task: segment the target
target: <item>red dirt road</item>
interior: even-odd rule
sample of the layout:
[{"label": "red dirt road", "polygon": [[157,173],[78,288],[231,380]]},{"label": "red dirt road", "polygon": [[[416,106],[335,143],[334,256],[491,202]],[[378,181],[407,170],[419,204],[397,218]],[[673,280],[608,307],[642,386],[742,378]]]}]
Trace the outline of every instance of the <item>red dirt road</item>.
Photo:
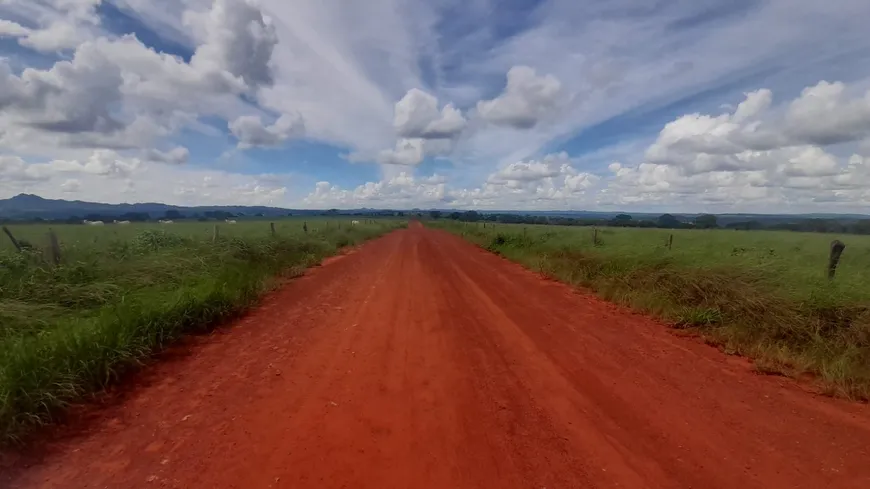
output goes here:
[{"label": "red dirt road", "polygon": [[787,379],[752,374],[745,361],[726,356],[696,340],[677,337],[661,325],[555,283],[439,231],[414,227],[377,240],[290,283],[239,323],[180,349],[187,353],[155,364],[122,401],[100,410],[83,428],[39,447],[38,453],[0,464],[0,488],[88,488],[516,488],[870,488],[870,407],[814,395]]}]

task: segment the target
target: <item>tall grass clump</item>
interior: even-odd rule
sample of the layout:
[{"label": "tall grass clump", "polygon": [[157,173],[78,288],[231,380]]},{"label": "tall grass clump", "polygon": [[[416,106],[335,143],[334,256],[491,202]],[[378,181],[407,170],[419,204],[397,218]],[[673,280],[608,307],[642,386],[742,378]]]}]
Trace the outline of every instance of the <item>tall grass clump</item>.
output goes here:
[{"label": "tall grass clump", "polygon": [[52,421],[67,405],[118,380],[128,370],[185,333],[202,331],[237,315],[255,303],[279,274],[296,273],[347,246],[356,244],[402,225],[398,222],[387,222],[336,229],[320,226],[305,234],[301,230],[270,236],[247,235],[241,231],[213,241],[204,231],[201,236],[156,229],[141,229],[122,239],[100,229],[102,245],[89,247],[71,240],[65,248],[66,254],[59,265],[49,264],[38,249],[21,252],[0,249],[0,441],[15,441],[31,427]]},{"label": "tall grass clump", "polygon": [[[663,318],[677,328],[697,330],[709,342],[727,351],[753,358],[758,371],[788,375],[813,374],[829,393],[860,399],[870,399],[870,274],[870,237],[850,236],[837,277],[831,282],[825,276],[825,265],[831,236],[761,231],[742,232],[707,230],[603,229],[561,228],[550,226],[488,225],[486,229],[476,225],[438,221],[434,225],[456,233],[489,250],[559,280],[589,289],[602,297]],[[667,246],[670,233],[674,235],[672,249]]]}]

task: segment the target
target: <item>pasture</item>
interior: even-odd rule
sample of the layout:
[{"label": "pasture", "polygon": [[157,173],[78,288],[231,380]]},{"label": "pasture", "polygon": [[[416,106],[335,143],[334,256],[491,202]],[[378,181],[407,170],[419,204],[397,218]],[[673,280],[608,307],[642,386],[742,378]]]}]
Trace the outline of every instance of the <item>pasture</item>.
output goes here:
[{"label": "pasture", "polygon": [[[870,236],[844,235],[766,231],[685,230],[543,226],[467,223],[441,220],[432,223],[539,272],[591,290],[605,298],[660,317],[676,327],[697,331],[709,342],[729,352],[753,357],[758,371],[790,375],[811,374],[818,377],[829,392],[864,399],[870,397]],[[847,244],[833,280],[827,279],[827,265],[831,241],[838,238]]]},{"label": "pasture", "polygon": [[6,235],[0,235],[0,357],[0,439],[14,439],[28,427],[47,421],[67,404],[118,379],[122,373],[185,332],[202,331],[245,310],[275,283],[275,277],[293,275],[346,247],[406,225],[400,220],[365,220],[353,226],[350,219],[328,219],[308,220],[291,218],[279,220],[240,220],[234,224],[219,222],[134,223],[127,225],[52,225],[61,253],[57,264],[51,252],[48,225],[7,226],[23,250],[18,252]]}]

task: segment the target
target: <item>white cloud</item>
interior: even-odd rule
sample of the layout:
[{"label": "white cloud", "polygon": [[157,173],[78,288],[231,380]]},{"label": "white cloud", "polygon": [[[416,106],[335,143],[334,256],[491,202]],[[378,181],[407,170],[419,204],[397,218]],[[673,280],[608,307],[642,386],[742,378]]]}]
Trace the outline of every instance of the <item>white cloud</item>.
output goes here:
[{"label": "white cloud", "polygon": [[31,31],[30,29],[26,28],[15,22],[3,19],[0,19],[0,37],[23,37],[28,35]]},{"label": "white cloud", "polygon": [[831,172],[833,167],[830,158],[821,157],[823,151],[816,146],[860,141],[870,136],[870,90],[862,97],[845,98],[845,85],[823,81],[816,85],[806,88],[798,98],[791,102],[783,117],[769,110],[773,92],[765,89],[746,94],[746,98],[733,113],[726,113],[716,116],[697,114],[685,115],[667,124],[645,154],[649,162],[676,165],[689,174],[714,171],[759,169],[773,165],[775,159],[785,159],[795,164],[786,166],[794,170],[799,167],[808,172],[809,159]]},{"label": "white cloud", "polygon": [[504,93],[492,100],[478,102],[477,109],[484,119],[494,124],[508,126],[520,129],[532,128],[540,122],[552,116],[557,111],[562,95],[562,83],[553,75],[538,76],[534,69],[526,66],[514,66],[507,74],[507,83]]},{"label": "white cloud", "polygon": [[74,179],[69,179],[65,181],[60,185],[61,191],[65,193],[75,193],[80,191],[82,185],[80,180]]},{"label": "white cloud", "polygon": [[265,126],[259,116],[242,116],[229,123],[229,130],[238,140],[238,148],[243,149],[254,147],[265,147],[276,146],[289,139],[302,136],[305,131],[304,122],[298,114],[283,114],[271,125]]},{"label": "white cloud", "polygon": [[313,192],[304,199],[305,206],[321,208],[345,208],[360,207],[407,208],[419,206],[441,207],[449,204],[452,198],[447,192],[443,178],[437,175],[423,178],[415,178],[410,173],[401,172],[396,177],[378,182],[368,182],[351,190],[347,190],[323,181],[317,183]]},{"label": "white cloud", "polygon": [[437,98],[421,90],[415,88],[410,90],[395,106],[394,126],[398,135],[404,138],[447,139],[453,138],[459,135],[466,125],[466,121],[461,112],[450,104],[445,105],[439,112]]},{"label": "white cloud", "polygon": [[790,104],[784,123],[786,132],[795,139],[811,144],[826,145],[859,140],[870,136],[870,90],[862,96],[848,97],[845,84],[839,82],[831,83],[823,81],[816,85],[803,90],[800,96]]},{"label": "white cloud", "polygon": [[[255,7],[243,0],[218,0],[200,15],[190,14],[188,22],[201,30],[201,41],[188,64],[180,58],[154,51],[132,36],[113,38],[102,37],[79,43],[70,60],[60,60],[47,70],[27,68],[18,75],[13,73],[7,60],[0,59],[0,147],[17,153],[54,157],[81,148],[141,148],[147,151],[161,140],[185,128],[209,131],[213,129],[200,123],[199,118],[212,115],[231,121],[244,117],[258,117],[261,111],[238,96],[255,93],[271,80],[270,56],[276,42],[274,30]],[[303,123],[287,115],[269,127],[242,133],[251,140],[240,144],[270,144],[298,134]],[[59,2],[63,9],[85,15],[95,2]]]},{"label": "white cloud", "polygon": [[151,149],[145,152],[145,159],[149,161],[172,164],[186,164],[189,158],[189,150],[185,147],[176,147],[166,152],[156,149]]},{"label": "white cloud", "polygon": [[24,192],[33,193],[49,198],[70,198],[69,193],[76,193],[78,199],[102,202],[162,202],[181,205],[264,205],[289,206],[287,180],[285,176],[240,174],[182,165],[163,165],[145,164],[139,159],[100,149],[80,160],[53,160],[37,163],[29,163],[17,157],[0,156],[0,199]]},{"label": "white cloud", "polygon": [[264,17],[259,9],[248,0],[215,0],[210,10],[204,13],[186,12],[184,18],[185,23],[192,28],[201,43],[191,59],[191,64],[195,69],[205,71],[226,71],[242,79],[249,87],[255,87],[272,84],[273,80],[272,69],[270,65],[272,53],[278,41],[274,26]]},{"label": "white cloud", "polygon": [[608,166],[614,176],[601,200],[614,205],[645,202],[683,206],[726,206],[760,209],[787,206],[806,210],[813,202],[818,203],[859,206],[867,202],[870,179],[864,157],[856,153],[846,158],[843,151],[858,150],[870,134],[870,125],[865,121],[870,93],[847,96],[849,91],[845,84],[822,82],[803,90],[795,100],[784,104],[784,111],[772,106],[772,91],[764,90],[748,93],[745,100],[733,112],[714,116],[699,114],[685,115],[666,125],[646,152],[645,161],[634,167],[616,163]]},{"label": "white cloud", "polygon": [[399,139],[394,149],[382,150],[377,157],[377,161],[382,164],[391,165],[402,165],[411,166],[420,164],[425,157],[424,148],[424,140],[418,138],[414,139]]},{"label": "white cloud", "polygon": [[101,0],[50,0],[39,2],[28,0],[4,0],[0,5],[0,13],[6,8],[10,13],[20,15],[32,21],[37,26],[30,29],[16,22],[0,19],[0,37],[10,37],[17,38],[20,45],[27,48],[46,53],[76,49],[79,44],[93,38],[98,29],[100,20],[95,11]]}]

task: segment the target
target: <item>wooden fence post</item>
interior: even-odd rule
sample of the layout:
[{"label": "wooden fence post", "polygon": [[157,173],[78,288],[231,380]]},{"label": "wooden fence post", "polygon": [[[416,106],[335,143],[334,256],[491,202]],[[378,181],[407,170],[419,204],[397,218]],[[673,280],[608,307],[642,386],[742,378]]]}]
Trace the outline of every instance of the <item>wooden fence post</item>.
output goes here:
[{"label": "wooden fence post", "polygon": [[219,227],[216,223],[213,228],[213,242],[216,242],[219,238]]},{"label": "wooden fence post", "polygon": [[54,231],[50,227],[48,234],[50,249],[51,257],[53,262],[55,266],[59,265],[61,260],[61,251],[59,243],[57,236]]},{"label": "wooden fence post", "polygon": [[303,222],[303,230],[306,235],[308,232],[307,222]]},{"label": "wooden fence post", "polygon": [[22,252],[22,248],[20,244],[15,238],[9,229],[5,226],[2,227],[3,232],[7,235],[18,252]]},{"label": "wooden fence post", "polygon": [[274,222],[270,222],[270,228],[271,236],[273,237],[276,235],[275,224]]},{"label": "wooden fence post", "polygon": [[596,247],[597,246],[599,242],[598,235],[598,228],[594,228],[593,235],[593,243]]},{"label": "wooden fence post", "polygon": [[840,259],[843,252],[845,248],[845,244],[839,240],[835,240],[831,242],[830,253],[828,267],[828,279],[833,279]]},{"label": "wooden fence post", "polygon": [[667,244],[668,249],[671,250],[673,242],[673,234],[670,234],[669,237]]}]

